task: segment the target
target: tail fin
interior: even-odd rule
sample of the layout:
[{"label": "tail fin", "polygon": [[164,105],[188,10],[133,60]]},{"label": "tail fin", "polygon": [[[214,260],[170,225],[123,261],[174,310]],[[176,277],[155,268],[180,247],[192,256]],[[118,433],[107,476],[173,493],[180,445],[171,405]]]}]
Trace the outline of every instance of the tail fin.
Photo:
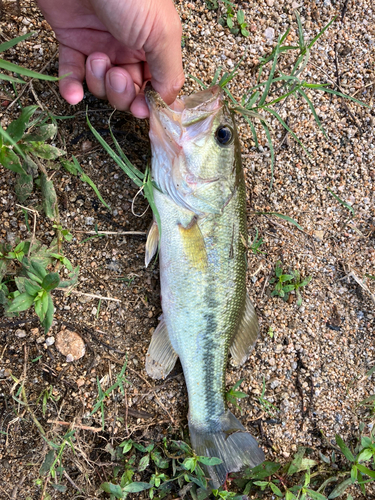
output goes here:
[{"label": "tail fin", "polygon": [[216,431],[208,432],[198,429],[189,423],[190,436],[193,449],[197,455],[201,456],[216,457],[222,460],[221,464],[214,466],[203,466],[211,478],[210,485],[213,488],[217,488],[225,482],[228,473],[239,471],[242,467],[247,466],[252,468],[260,464],[265,459],[263,451],[259,447],[256,440],[248,433],[236,417],[229,410],[220,418],[220,426]]}]

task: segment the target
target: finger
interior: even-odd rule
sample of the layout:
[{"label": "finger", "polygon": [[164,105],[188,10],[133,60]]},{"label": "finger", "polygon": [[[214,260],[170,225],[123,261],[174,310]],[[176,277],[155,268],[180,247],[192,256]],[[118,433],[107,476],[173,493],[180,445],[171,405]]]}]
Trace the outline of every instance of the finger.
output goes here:
[{"label": "finger", "polygon": [[85,56],[80,52],[64,45],[60,43],[59,52],[59,76],[68,75],[59,81],[59,87],[61,96],[70,104],[74,105],[81,101],[84,95],[82,83],[85,76]]},{"label": "finger", "polygon": [[107,97],[106,92],[106,76],[107,72],[111,67],[111,62],[109,58],[106,54],[98,52],[94,52],[88,56],[86,63],[86,81],[89,89],[92,94],[101,99],[105,99]]},{"label": "finger", "polygon": [[131,104],[130,109],[131,113],[137,118],[144,119],[149,117],[149,110],[147,105],[146,102],[144,92],[140,91],[135,98]]},{"label": "finger", "polygon": [[123,111],[129,110],[131,104],[139,91],[140,87],[136,84],[135,84],[131,75],[127,70],[122,67],[114,67],[107,71],[105,83],[107,98],[111,105],[117,109]]},{"label": "finger", "polygon": [[153,30],[144,47],[146,58],[152,77],[151,82],[154,88],[161,96],[167,104],[171,104],[176,98],[185,80],[182,66],[181,43],[182,29],[179,17],[172,3],[168,16],[163,18],[161,13],[154,24],[158,28]]}]

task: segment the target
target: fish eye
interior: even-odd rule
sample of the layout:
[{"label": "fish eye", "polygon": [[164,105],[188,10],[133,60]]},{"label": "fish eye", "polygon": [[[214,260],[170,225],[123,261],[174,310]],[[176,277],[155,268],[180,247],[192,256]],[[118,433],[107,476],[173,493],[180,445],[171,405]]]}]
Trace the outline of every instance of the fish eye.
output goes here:
[{"label": "fish eye", "polygon": [[231,143],[233,138],[233,133],[232,129],[228,126],[219,126],[217,130],[216,131],[215,135],[217,142],[221,145],[227,145]]}]

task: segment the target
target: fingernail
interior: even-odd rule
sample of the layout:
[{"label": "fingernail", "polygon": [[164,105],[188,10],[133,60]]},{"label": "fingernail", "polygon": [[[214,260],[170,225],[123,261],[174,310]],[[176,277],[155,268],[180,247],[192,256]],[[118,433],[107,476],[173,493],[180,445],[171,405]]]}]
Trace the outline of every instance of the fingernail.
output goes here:
[{"label": "fingernail", "polygon": [[105,75],[107,67],[106,61],[102,59],[93,59],[91,62],[91,68],[92,72],[96,78],[101,79],[103,79]]},{"label": "fingernail", "polygon": [[125,91],[127,84],[127,80],[125,76],[121,74],[117,73],[110,73],[109,78],[109,82],[113,90],[118,93],[121,93]]}]

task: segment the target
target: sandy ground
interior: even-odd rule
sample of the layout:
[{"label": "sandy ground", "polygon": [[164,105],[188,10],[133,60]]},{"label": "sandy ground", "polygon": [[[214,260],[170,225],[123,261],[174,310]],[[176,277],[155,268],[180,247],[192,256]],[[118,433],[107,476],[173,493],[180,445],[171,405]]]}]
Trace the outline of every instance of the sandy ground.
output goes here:
[{"label": "sandy ground", "polygon": [[[366,435],[373,427],[373,414],[357,403],[374,393],[374,376],[363,376],[374,364],[375,282],[364,275],[375,275],[375,189],[374,92],[375,22],[372,2],[290,1],[235,2],[244,10],[250,37],[236,36],[217,24],[218,12],[207,10],[204,2],[176,2],[183,22],[183,58],[187,77],[183,93],[199,90],[190,73],[209,84],[218,65],[230,71],[247,51],[231,90],[238,99],[256,82],[256,66],[262,56],[269,54],[280,35],[291,25],[288,41],[293,46],[298,39],[293,9],[299,8],[306,39],[311,39],[337,14],[336,21],[314,47],[303,77],[312,83],[339,83],[341,90],[369,104],[370,110],[314,90],[308,91],[328,136],[328,140],[320,133],[305,102],[292,98],[276,109],[309,150],[310,156],[269,116],[275,147],[274,187],[270,193],[270,154],[266,138],[257,124],[261,147],[256,151],[249,126],[238,119],[248,197],[248,230],[251,241],[257,230],[263,239],[262,254],[248,254],[248,289],[259,315],[261,333],[250,360],[239,369],[228,364],[228,388],[243,377],[241,389],[250,396],[241,400],[242,422],[259,439],[269,460],[286,461],[300,445],[328,454],[336,432],[353,444],[361,422]],[[84,102],[72,108],[62,101],[55,84],[34,81],[21,95],[22,106],[39,102],[56,115],[74,115],[74,119],[61,121],[56,144],[77,157],[86,173],[94,180],[113,213],[106,211],[89,187],[60,169],[53,176],[58,193],[61,224],[72,232],[74,240],[63,249],[73,264],[82,266],[78,285],[70,296],[55,291],[56,317],[48,336],[55,338],[64,327],[75,330],[86,342],[86,356],[69,364],[52,343],[48,348],[41,328],[31,313],[22,313],[23,325],[1,318],[0,415],[1,423],[0,452],[2,475],[1,498],[41,499],[41,489],[35,482],[47,450],[28,413],[16,405],[10,395],[13,383],[10,372],[19,378],[26,369],[28,401],[51,440],[57,440],[67,428],[52,421],[71,422],[94,427],[100,426],[99,414],[89,417],[97,395],[96,376],[107,387],[128,356],[129,365],[126,397],[119,395],[108,401],[105,432],[77,431],[77,452],[64,463],[70,478],[87,492],[79,498],[98,498],[100,482],[111,479],[112,464],[108,444],[116,445],[128,436],[144,442],[186,435],[187,398],[181,370],[178,366],[166,382],[155,382],[148,378],[144,369],[145,354],[160,312],[158,268],[144,269],[144,236],[125,236],[124,231],[147,231],[151,218],[150,209],[142,219],[131,214],[131,204],[137,190],[90,135],[85,120],[86,105],[95,128],[106,129],[110,108],[86,93]],[[0,28],[1,42],[28,31],[36,31],[35,36],[5,53],[5,59],[55,75],[57,66],[55,36],[32,3],[22,3],[19,14],[14,3],[4,3]],[[11,240],[28,235],[23,215],[16,205],[13,174],[0,166],[0,238]],[[123,113],[115,113],[112,123],[124,152],[141,169],[149,156],[147,125]],[[293,295],[288,302],[271,295],[275,264],[280,260],[285,271],[298,269],[303,277],[312,276],[312,280],[303,291],[303,304],[299,308]],[[1,125],[5,128],[18,113],[20,107],[11,104],[14,97],[11,85],[1,82]],[[53,238],[52,223],[42,216],[38,218],[36,236],[46,244]],[[37,399],[50,383],[59,402],[49,402],[44,416]],[[260,216],[253,212],[277,212],[296,219],[304,231],[275,216]],[[117,233],[81,243],[97,224],[99,230]],[[258,400],[265,379],[265,398],[276,407],[270,416]],[[66,494],[50,491],[51,498],[70,498],[78,492],[68,480]],[[355,217],[349,218],[349,211],[333,197],[327,187],[355,209]],[[135,203],[135,212],[142,215],[147,205],[139,196]],[[40,201],[37,191],[29,200],[29,206],[38,209]],[[363,497],[358,489],[351,488],[354,499]],[[368,498],[375,498],[375,490],[368,484]],[[98,295],[102,300],[75,292]],[[43,354],[36,364],[30,361]]]}]

